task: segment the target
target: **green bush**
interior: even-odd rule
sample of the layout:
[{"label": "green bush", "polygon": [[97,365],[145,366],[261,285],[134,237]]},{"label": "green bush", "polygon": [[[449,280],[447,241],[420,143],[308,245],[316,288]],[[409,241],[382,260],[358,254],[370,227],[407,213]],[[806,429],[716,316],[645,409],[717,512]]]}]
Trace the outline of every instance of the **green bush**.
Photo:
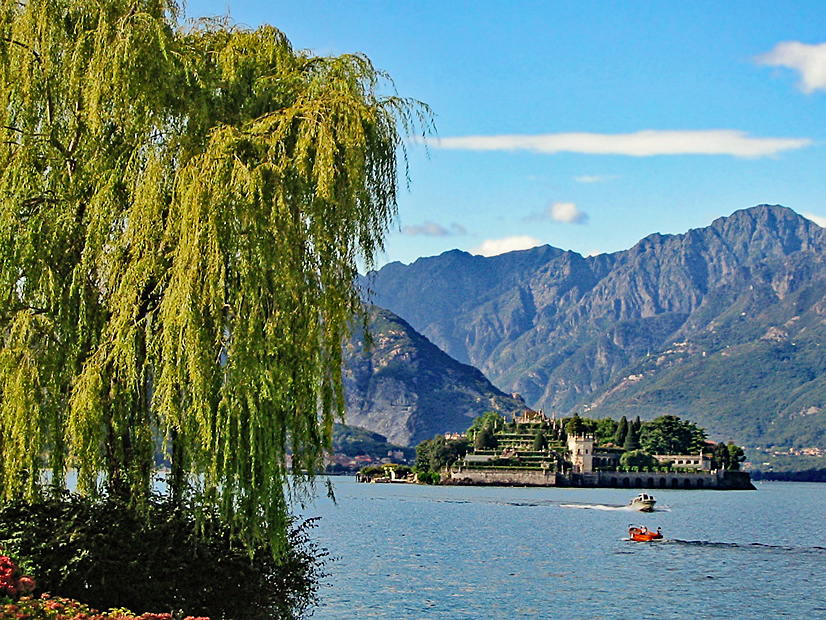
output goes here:
[{"label": "green bush", "polygon": [[628,470],[635,472],[644,471],[657,466],[658,462],[654,457],[641,450],[635,450],[624,453],[620,460],[621,465]]},{"label": "green bush", "polygon": [[441,477],[439,473],[435,472],[418,472],[417,475],[418,481],[426,484],[433,485],[439,485]]},{"label": "green bush", "polygon": [[359,473],[364,476],[371,477],[379,477],[384,475],[386,470],[381,466],[369,465],[371,466],[366,466],[360,469]]},{"label": "green bush", "polygon": [[116,501],[96,501],[70,494],[34,503],[16,501],[0,505],[0,544],[16,557],[36,579],[36,595],[42,592],[73,599],[98,609],[125,608],[136,611],[169,612],[237,620],[290,619],[301,618],[315,601],[327,554],[311,542],[307,533],[314,524],[312,520],[290,525],[286,549],[278,554],[266,543],[249,549],[239,544],[215,515],[204,515],[199,526],[191,512],[183,510],[162,499],[153,500],[144,514]]}]

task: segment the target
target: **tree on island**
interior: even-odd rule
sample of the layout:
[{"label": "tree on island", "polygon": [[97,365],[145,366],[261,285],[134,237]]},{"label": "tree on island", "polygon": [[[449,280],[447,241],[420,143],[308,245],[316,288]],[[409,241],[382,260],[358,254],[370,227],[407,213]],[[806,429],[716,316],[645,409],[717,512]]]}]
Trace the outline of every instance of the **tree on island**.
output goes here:
[{"label": "tree on island", "polygon": [[495,449],[497,446],[497,440],[495,435],[490,426],[485,425],[475,435],[473,444],[475,449],[483,450],[488,449]]},{"label": "tree on island", "polygon": [[728,448],[725,443],[720,442],[715,445],[712,455],[712,461],[713,467],[720,469],[729,469],[730,461],[730,454]]},{"label": "tree on island", "polygon": [[746,461],[745,453],[742,447],[735,445],[731,440],[727,445],[729,452],[729,469],[736,470],[740,470],[740,465]]},{"label": "tree on island", "polygon": [[290,520],[286,490],[312,480],[330,443],[333,421],[344,413],[341,348],[352,320],[365,321],[356,284],[358,258],[370,267],[396,212],[397,152],[411,125],[429,118],[426,106],[379,92],[390,84],[365,56],[316,57],[294,50],[282,32],[265,25],[253,31],[211,19],[180,27],[177,5],[168,0],[32,1],[5,1],[0,19],[0,115],[0,280],[4,292],[0,308],[0,477],[2,500],[41,498],[44,470],[54,489],[65,488],[68,469],[77,468],[79,492],[115,499],[140,513],[151,503],[159,448],[170,464],[169,500],[199,515],[214,512],[246,544],[284,545]]},{"label": "tree on island", "polygon": [[739,470],[741,465],[746,459],[744,450],[730,441],[727,445],[721,442],[716,445],[714,450],[713,457],[717,466],[721,468],[733,470]]},{"label": "tree on island", "polygon": [[693,422],[683,421],[677,416],[665,415],[644,424],[641,431],[640,438],[641,447],[651,454],[696,454],[704,449],[706,436],[704,431]]},{"label": "tree on island", "polygon": [[613,440],[618,430],[618,422],[610,418],[606,417],[596,421],[596,426],[594,432],[597,444],[605,444]]},{"label": "tree on island", "polygon": [[584,435],[588,430],[588,426],[576,412],[567,422],[565,426],[565,430],[568,436],[572,437]]},{"label": "tree on island", "polygon": [[627,451],[633,451],[637,450],[641,447],[640,440],[641,424],[638,419],[629,423],[627,433],[622,447]]},{"label": "tree on island", "polygon": [[622,416],[618,424],[614,437],[614,441],[615,445],[622,447],[624,445],[628,431],[628,424],[626,416]]},{"label": "tree on island", "polygon": [[468,438],[464,437],[457,439],[447,439],[442,435],[438,435],[433,439],[424,441],[416,446],[416,455],[415,470],[419,473],[439,473],[443,467],[447,467],[465,456],[470,448],[470,442]]},{"label": "tree on island", "polygon": [[487,411],[480,416],[476,417],[467,432],[468,437],[473,441],[476,437],[478,433],[487,428],[491,434],[501,429],[505,428],[506,422],[505,418],[499,413],[494,411]]},{"label": "tree on island", "polygon": [[626,468],[637,468],[641,470],[657,467],[659,463],[656,458],[642,450],[634,450],[623,453],[620,459],[620,464]]}]

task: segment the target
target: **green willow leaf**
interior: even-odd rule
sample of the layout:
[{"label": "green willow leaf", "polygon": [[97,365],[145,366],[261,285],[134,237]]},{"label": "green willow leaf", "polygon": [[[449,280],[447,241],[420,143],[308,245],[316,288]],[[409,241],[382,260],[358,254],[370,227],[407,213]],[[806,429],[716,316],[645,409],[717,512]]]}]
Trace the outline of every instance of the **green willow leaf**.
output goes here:
[{"label": "green willow leaf", "polygon": [[333,422],[343,416],[342,346],[355,316],[364,321],[356,280],[358,259],[372,265],[396,212],[398,158],[404,136],[417,126],[429,127],[430,111],[420,103],[379,92],[393,84],[362,55],[321,58],[294,51],[283,33],[268,26],[248,31],[218,19],[178,25],[176,4],[162,0],[2,0],[0,14],[0,303],[0,479],[4,498],[40,493],[42,471],[59,483],[75,467],[82,492],[118,495],[141,507],[151,494],[160,451],[171,462],[170,494],[203,510],[217,506],[242,537],[274,540],[284,536],[291,483],[311,481],[330,445]]}]

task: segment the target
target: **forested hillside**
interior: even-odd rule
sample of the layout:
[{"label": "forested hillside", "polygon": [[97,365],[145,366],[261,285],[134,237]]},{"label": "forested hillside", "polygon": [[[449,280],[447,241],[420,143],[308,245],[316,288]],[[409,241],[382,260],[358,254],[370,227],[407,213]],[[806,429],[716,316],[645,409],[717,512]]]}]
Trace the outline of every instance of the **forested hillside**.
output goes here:
[{"label": "forested hillside", "polygon": [[587,412],[588,417],[674,414],[706,426],[711,436],[754,446],[826,447],[826,230],[782,206],[760,205],[717,220],[707,227],[678,235],[650,235],[625,252],[588,257],[546,246],[487,258],[454,251],[406,265],[393,263],[368,276],[373,302],[400,315],[435,344],[460,361],[477,366],[500,390],[521,393],[528,405],[560,413]]}]

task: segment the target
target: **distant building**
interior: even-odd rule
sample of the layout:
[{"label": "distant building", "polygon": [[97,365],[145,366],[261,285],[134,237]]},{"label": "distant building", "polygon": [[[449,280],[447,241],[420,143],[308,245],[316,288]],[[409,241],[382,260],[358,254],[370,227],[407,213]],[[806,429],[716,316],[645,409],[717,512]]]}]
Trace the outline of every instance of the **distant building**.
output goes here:
[{"label": "distant building", "polygon": [[678,469],[710,470],[712,465],[710,455],[698,454],[694,455],[653,455],[656,460],[663,464],[670,463],[671,467]]},{"label": "distant building", "polygon": [[580,436],[569,436],[567,443],[570,454],[570,458],[574,468],[574,473],[589,473],[593,472],[594,435],[587,434]]},{"label": "distant building", "polygon": [[541,411],[536,411],[526,408],[523,414],[514,418],[514,422],[518,424],[532,424],[539,423],[546,424],[550,423],[550,419]]}]

